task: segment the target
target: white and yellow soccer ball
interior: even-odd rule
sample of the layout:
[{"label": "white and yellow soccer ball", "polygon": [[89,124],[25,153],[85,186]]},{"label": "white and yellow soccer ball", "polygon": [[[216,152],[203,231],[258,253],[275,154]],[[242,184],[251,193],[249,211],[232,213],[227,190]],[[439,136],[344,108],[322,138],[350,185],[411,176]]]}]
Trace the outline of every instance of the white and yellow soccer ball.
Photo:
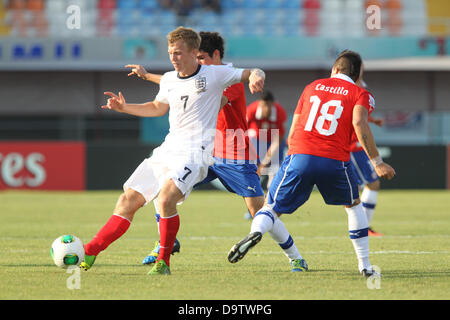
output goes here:
[{"label": "white and yellow soccer ball", "polygon": [[85,253],[83,244],[81,240],[77,237],[73,235],[62,235],[55,240],[52,244],[51,249],[51,255],[56,266],[63,268],[67,268],[71,266],[77,266],[83,261]]}]

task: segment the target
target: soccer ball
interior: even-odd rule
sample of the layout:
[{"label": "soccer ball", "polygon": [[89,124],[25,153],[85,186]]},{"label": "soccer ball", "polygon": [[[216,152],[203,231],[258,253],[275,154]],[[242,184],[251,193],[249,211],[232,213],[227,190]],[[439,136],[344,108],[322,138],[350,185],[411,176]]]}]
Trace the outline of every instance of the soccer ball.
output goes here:
[{"label": "soccer ball", "polygon": [[56,266],[63,268],[67,268],[70,266],[77,266],[83,261],[85,253],[82,241],[78,237],[71,235],[62,235],[55,240],[52,244],[51,249],[51,255]]}]

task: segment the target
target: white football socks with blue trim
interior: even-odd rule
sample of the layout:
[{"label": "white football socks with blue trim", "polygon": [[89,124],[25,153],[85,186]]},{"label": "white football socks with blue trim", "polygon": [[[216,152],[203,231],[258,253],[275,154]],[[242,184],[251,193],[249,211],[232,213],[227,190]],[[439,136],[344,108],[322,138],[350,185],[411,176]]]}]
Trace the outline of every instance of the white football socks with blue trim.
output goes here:
[{"label": "white football socks with blue trim", "polygon": [[370,270],[371,266],[369,260],[369,245],[368,228],[368,224],[367,217],[364,211],[361,203],[357,205],[350,208],[345,208],[348,215],[348,221],[349,235],[354,247],[355,252],[358,260],[358,265],[359,271],[362,271],[363,269]]}]

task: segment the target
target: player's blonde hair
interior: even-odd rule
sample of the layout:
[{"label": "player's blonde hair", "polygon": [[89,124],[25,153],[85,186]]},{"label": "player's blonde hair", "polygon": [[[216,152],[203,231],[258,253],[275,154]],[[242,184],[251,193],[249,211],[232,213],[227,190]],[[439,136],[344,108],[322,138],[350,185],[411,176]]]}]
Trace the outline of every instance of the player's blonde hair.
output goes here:
[{"label": "player's blonde hair", "polygon": [[191,28],[187,28],[180,26],[174,30],[169,33],[167,37],[169,45],[181,40],[185,42],[189,49],[199,49],[201,42],[201,38],[199,34]]}]

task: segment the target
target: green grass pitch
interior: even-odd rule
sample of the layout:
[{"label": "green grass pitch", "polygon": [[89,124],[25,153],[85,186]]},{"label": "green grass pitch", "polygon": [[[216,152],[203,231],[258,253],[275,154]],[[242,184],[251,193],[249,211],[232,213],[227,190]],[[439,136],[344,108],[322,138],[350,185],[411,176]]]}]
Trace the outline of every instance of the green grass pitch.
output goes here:
[{"label": "green grass pitch", "polygon": [[357,273],[357,262],[347,230],[347,216],[342,206],[326,206],[317,192],[313,192],[309,201],[293,215],[281,217],[309,265],[310,271],[306,273],[291,273],[288,260],[279,247],[268,235],[237,264],[227,262],[227,253],[232,246],[249,232],[250,222],[243,218],[245,210],[243,199],[235,195],[219,191],[195,191],[179,209],[181,225],[178,237],[181,242],[181,252],[171,257],[171,276],[153,277],[146,275],[150,267],[141,265],[142,259],[152,248],[158,237],[155,223],[153,204],[139,210],[127,233],[98,256],[95,266],[87,272],[81,271],[76,288],[70,288],[68,279],[74,275],[56,267],[50,257],[51,242],[61,234],[74,234],[87,243],[110,216],[120,191],[96,192],[46,192],[4,191],[0,193],[0,300],[40,299],[148,299],[171,300],[228,300],[375,299],[450,299],[450,192],[443,190],[416,191],[382,190],[380,195],[372,226],[386,236],[370,239],[371,262],[382,270],[383,278],[370,289],[366,280]]}]

